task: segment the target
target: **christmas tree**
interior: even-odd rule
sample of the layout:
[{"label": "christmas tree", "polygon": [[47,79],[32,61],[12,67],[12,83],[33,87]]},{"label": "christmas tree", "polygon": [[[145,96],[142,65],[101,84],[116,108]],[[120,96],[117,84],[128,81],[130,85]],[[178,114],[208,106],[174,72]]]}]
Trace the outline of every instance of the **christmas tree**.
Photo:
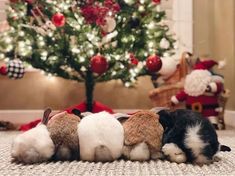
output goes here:
[{"label": "christmas tree", "polygon": [[172,55],[174,47],[174,39],[165,21],[166,13],[160,9],[160,0],[74,0],[10,0],[7,10],[7,20],[11,28],[7,31],[1,34],[0,45],[1,58],[19,59],[31,65],[36,68],[43,70],[47,73],[67,79],[75,80],[79,82],[85,82],[87,102],[87,110],[92,111],[93,91],[96,82],[102,82],[115,79],[120,79],[126,87],[132,86],[136,81],[138,76],[149,75],[154,75],[161,67],[161,60],[163,56]]}]

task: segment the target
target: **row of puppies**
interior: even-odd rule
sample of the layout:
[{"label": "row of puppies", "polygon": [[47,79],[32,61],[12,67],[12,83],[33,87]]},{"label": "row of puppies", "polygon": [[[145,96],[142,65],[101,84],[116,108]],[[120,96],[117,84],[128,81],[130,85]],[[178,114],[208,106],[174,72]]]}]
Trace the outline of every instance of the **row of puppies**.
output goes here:
[{"label": "row of puppies", "polygon": [[17,136],[13,142],[11,155],[17,161],[25,163],[34,163],[52,160],[77,160],[101,162],[112,161],[117,159],[123,156],[127,159],[141,161],[152,159],[158,159],[167,158],[171,161],[179,163],[190,162],[200,164],[207,164],[213,161],[214,155],[220,150],[230,151],[229,147],[223,146],[221,147],[218,141],[216,133],[209,121],[203,118],[199,114],[186,110],[177,110],[174,112],[163,110],[157,113],[148,111],[141,111],[130,116],[122,114],[117,114],[113,115],[106,112],[102,112],[94,114],[82,114],[78,111],[74,110],[74,114],[69,114],[65,112],[60,113],[50,118],[51,109],[47,109],[44,113],[42,123],[30,130]]}]

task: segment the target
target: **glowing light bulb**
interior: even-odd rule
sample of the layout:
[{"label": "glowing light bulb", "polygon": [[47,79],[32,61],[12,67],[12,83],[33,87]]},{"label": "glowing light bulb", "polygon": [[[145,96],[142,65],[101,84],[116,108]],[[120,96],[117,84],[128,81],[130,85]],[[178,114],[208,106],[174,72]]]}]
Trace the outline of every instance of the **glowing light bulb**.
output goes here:
[{"label": "glowing light bulb", "polygon": [[122,64],[120,64],[120,68],[123,69],[126,67]]},{"label": "glowing light bulb", "polygon": [[84,57],[80,57],[79,60],[80,62],[84,62],[85,60],[85,58]]},{"label": "glowing light bulb", "polygon": [[130,87],[130,83],[128,82],[126,82],[125,85],[125,87]]},{"label": "glowing light bulb", "polygon": [[82,66],[81,69],[81,71],[85,72],[87,70],[85,66]]},{"label": "glowing light bulb", "polygon": [[0,59],[4,59],[5,57],[6,56],[2,53],[0,53]]},{"label": "glowing light bulb", "polygon": [[48,52],[47,51],[43,51],[41,54],[41,56],[42,56],[46,57],[48,54]]},{"label": "glowing light bulb", "polygon": [[41,70],[40,73],[43,75],[45,75],[45,71]]},{"label": "glowing light bulb", "polygon": [[147,25],[148,29],[154,29],[155,27],[155,23],[153,21],[151,22]]},{"label": "glowing light bulb", "polygon": [[19,36],[23,37],[25,34],[25,32],[24,31],[20,31],[19,34]]},{"label": "glowing light bulb", "polygon": [[25,42],[21,41],[19,43],[18,41],[18,46],[22,48],[25,46]]},{"label": "glowing light bulb", "polygon": [[154,47],[154,42],[152,41],[151,40],[148,44],[149,47],[152,48]]},{"label": "glowing light bulb", "polygon": [[9,37],[8,36],[5,40],[6,43],[8,44],[12,42],[12,39]]}]

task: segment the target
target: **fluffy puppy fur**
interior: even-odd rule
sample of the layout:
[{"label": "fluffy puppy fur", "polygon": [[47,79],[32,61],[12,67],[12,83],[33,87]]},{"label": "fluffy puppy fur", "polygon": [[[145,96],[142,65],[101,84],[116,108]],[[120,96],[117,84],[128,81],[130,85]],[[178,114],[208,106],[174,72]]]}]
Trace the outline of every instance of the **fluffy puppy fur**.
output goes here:
[{"label": "fluffy puppy fur", "polygon": [[159,117],[155,113],[148,111],[141,111],[131,116],[123,123],[124,133],[124,143],[123,154],[127,159],[134,160],[142,161],[152,159],[157,159],[161,157],[161,144],[163,132],[163,128],[159,122]]},{"label": "fluffy puppy fur", "polygon": [[170,161],[179,163],[188,162],[197,164],[201,165],[204,164],[208,164],[212,162],[215,154],[221,150],[226,151],[230,151],[230,148],[226,146],[220,146],[217,136],[216,132],[210,122],[199,113],[188,110],[183,109],[181,110],[176,110],[172,112],[168,110],[162,110],[158,113],[160,117],[160,122],[164,128],[163,141],[163,145],[162,150],[165,156],[167,156]]},{"label": "fluffy puppy fur", "polygon": [[81,119],[77,116],[72,114],[68,114],[67,112],[63,112],[59,114],[54,116],[49,122],[47,126],[50,136],[55,146],[55,154],[53,158],[53,159],[58,160],[72,160],[79,159],[79,140],[77,130],[77,126]]},{"label": "fluffy puppy fur", "polygon": [[121,156],[122,152],[124,137],[124,133],[123,128],[119,121],[114,118],[114,116],[106,112],[99,112],[101,113],[92,114],[84,117],[78,125],[78,132],[80,148],[80,156],[81,160],[90,161],[94,161],[98,162],[99,161],[103,162],[108,161],[112,161],[119,158]]},{"label": "fluffy puppy fur", "polygon": [[52,139],[51,141],[50,135],[45,124],[39,124],[34,128],[17,136],[13,142],[12,146],[11,155],[14,160],[28,164],[33,163],[46,161],[51,158],[54,153],[55,149],[55,144],[54,146]]}]

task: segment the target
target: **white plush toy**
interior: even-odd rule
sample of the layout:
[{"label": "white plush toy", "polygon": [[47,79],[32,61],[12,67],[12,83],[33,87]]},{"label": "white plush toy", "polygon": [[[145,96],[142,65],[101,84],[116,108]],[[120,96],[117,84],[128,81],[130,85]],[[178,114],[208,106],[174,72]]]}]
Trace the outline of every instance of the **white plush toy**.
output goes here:
[{"label": "white plush toy", "polygon": [[102,112],[90,115],[83,118],[78,125],[78,130],[80,149],[80,156],[81,160],[90,161],[99,161],[103,162],[108,161],[112,161],[119,158],[122,153],[123,144],[124,140],[124,131],[122,126],[120,122],[112,115],[106,112]]}]

